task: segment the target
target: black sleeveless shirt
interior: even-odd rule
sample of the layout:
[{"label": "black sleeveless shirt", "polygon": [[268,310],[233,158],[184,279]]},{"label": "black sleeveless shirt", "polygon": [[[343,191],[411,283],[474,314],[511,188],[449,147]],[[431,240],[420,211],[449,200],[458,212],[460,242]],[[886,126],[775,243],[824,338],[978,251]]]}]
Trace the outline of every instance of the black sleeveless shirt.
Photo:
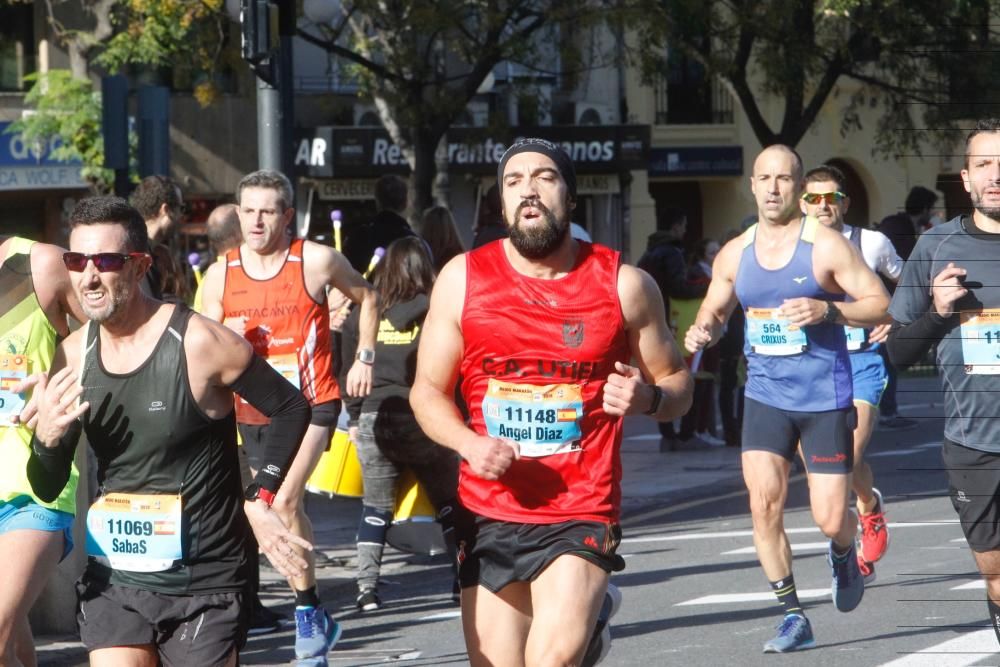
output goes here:
[{"label": "black sleeveless shirt", "polygon": [[91,402],[83,423],[86,436],[97,458],[100,493],[180,494],[183,505],[182,540],[184,559],[169,571],[146,573],[113,570],[90,557],[88,575],[117,584],[175,595],[242,591],[247,577],[246,545],[249,528],[243,509],[234,413],[217,420],[209,418],[196,403],[190,389],[183,339],[193,311],[178,304],[151,355],[133,373],[115,374],[106,371],[101,361],[100,327],[89,323],[82,363],[83,400]]}]

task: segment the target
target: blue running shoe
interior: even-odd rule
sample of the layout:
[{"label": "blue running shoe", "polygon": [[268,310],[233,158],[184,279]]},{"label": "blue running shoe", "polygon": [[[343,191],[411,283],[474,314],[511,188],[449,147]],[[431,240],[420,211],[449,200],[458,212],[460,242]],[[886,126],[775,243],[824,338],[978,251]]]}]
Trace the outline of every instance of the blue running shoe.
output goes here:
[{"label": "blue running shoe", "polygon": [[778,627],[778,634],[764,645],[763,653],[782,653],[812,648],[816,645],[810,623],[805,616],[793,613],[785,616]]},{"label": "blue running shoe", "polygon": [[602,604],[595,627],[590,639],[580,667],[593,667],[602,661],[607,656],[611,645],[610,620],[618,611],[622,603],[622,594],[619,588],[613,584],[609,582]]},{"label": "blue running shoe", "polygon": [[295,647],[296,659],[322,658],[324,665],[327,652],[334,646],[340,637],[342,630],[340,624],[331,618],[327,612],[321,607],[297,607],[295,611],[296,630]]},{"label": "blue running shoe", "polygon": [[828,553],[828,561],[832,570],[832,595],[836,608],[842,612],[850,612],[858,606],[864,594],[864,579],[859,568],[855,545],[852,544],[848,553],[838,557],[833,554],[833,542],[831,541]]}]

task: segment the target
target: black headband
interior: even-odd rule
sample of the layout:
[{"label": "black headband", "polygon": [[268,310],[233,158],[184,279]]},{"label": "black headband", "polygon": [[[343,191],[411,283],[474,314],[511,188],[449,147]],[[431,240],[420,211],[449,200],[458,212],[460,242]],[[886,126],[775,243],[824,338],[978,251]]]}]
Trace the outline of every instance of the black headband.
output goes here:
[{"label": "black headband", "polygon": [[569,156],[560,146],[547,140],[539,138],[522,138],[513,143],[505,152],[499,162],[497,174],[498,186],[502,193],[504,168],[509,159],[518,153],[531,152],[543,154],[550,158],[555,164],[567,186],[569,195],[575,198],[577,188],[575,170],[572,160]]}]

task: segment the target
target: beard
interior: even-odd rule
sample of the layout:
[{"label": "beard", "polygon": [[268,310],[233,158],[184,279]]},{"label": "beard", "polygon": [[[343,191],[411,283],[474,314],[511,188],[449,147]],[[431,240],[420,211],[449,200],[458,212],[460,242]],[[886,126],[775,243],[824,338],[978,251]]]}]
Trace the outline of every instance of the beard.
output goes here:
[{"label": "beard", "polygon": [[[546,206],[537,200],[529,200],[521,203],[514,212],[514,222],[509,228],[509,239],[516,250],[525,258],[534,260],[546,258],[553,253],[563,241],[569,232],[569,221],[560,222]],[[527,228],[521,224],[522,221],[520,215],[523,209],[528,207],[535,208],[542,213],[542,223]]]},{"label": "beard", "polygon": [[1000,222],[1000,207],[990,207],[982,205],[982,197],[980,193],[974,193],[973,200],[973,206],[978,212],[987,218],[996,222]]},{"label": "beard", "polygon": [[128,283],[123,283],[118,289],[112,292],[105,285],[105,289],[108,299],[108,304],[101,308],[96,309],[89,306],[83,294],[79,295],[79,299],[82,310],[88,319],[100,324],[111,321],[122,313],[124,305],[129,301],[132,293],[133,285]]}]

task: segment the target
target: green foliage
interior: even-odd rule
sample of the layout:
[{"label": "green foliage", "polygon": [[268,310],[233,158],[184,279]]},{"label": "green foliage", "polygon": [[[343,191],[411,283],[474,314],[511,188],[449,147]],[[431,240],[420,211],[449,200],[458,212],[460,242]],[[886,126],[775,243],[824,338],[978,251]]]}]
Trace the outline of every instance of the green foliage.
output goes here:
[{"label": "green foliage", "polygon": [[223,0],[119,0],[111,18],[117,32],[103,45],[95,62],[114,73],[129,65],[143,65],[153,67],[164,67],[185,63],[207,72],[213,71],[218,57],[222,39],[225,17]]},{"label": "green foliage", "polygon": [[[652,23],[644,33],[656,47],[645,61],[648,76],[663,68],[666,44],[702,62],[708,73],[731,82],[761,143],[797,143],[808,129],[839,80],[852,80],[860,85],[844,115],[843,134],[860,127],[862,105],[878,109],[876,151],[884,155],[899,151],[918,152],[929,143],[941,143],[962,119],[997,108],[996,97],[988,94],[995,63],[996,39],[989,20],[1000,8],[998,0],[791,0],[784,2],[761,0],[662,0],[663,23]],[[775,96],[783,102],[780,124],[772,125],[761,108],[764,101]]]},{"label": "green foliage", "polygon": [[[75,79],[68,70],[51,70],[44,74],[33,74],[26,78],[33,84],[25,97],[26,105],[34,108],[34,112],[11,124],[6,132],[21,134],[27,144],[47,143],[55,136],[61,140],[51,154],[52,159],[65,162],[76,161],[82,162],[81,175],[97,193],[105,193],[111,191],[114,180],[114,171],[103,168],[104,152],[101,125],[101,96],[88,80]],[[135,149],[135,137],[131,136],[130,141],[133,154]]]},{"label": "green foliage", "polygon": [[572,90],[581,71],[611,64],[618,55],[615,43],[601,43],[593,37],[598,27],[608,25],[617,27],[650,17],[635,8],[652,4],[654,0],[590,0],[586,2],[563,2],[559,0],[344,0],[339,4],[343,12],[328,25],[315,25],[299,30],[299,36],[337,56],[359,83],[362,96],[377,101],[384,124],[414,169],[411,178],[417,210],[429,204],[434,167],[433,154],[441,137],[464,110],[494,66],[505,61],[520,65],[519,80],[506,82],[513,94],[529,97],[540,82],[557,83],[563,92]]}]

